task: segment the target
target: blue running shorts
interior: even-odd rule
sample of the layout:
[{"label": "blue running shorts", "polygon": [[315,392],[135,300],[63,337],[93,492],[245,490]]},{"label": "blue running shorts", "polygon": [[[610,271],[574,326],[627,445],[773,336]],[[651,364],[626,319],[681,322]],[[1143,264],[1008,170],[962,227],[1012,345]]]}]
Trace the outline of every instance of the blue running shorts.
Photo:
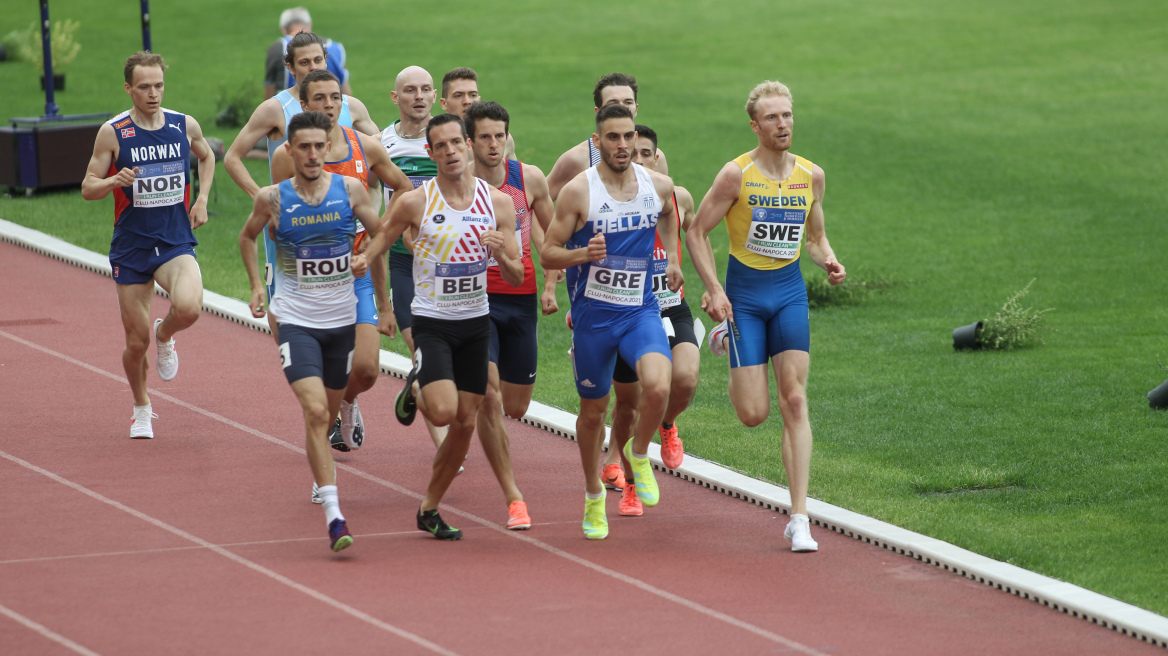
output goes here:
[{"label": "blue running shorts", "polygon": [[727,271],[725,289],[733,308],[734,321],[729,332],[730,364],[732,368],[765,364],[777,354],[787,350],[810,351],[809,311],[806,290],[798,262],[776,270],[758,270],[745,266],[731,255]]},{"label": "blue running shorts", "polygon": [[610,391],[618,354],[627,362],[636,364],[646,353],[659,353],[671,358],[670,345],[663,327],[658,306],[654,302],[632,310],[620,311],[621,317],[606,311],[604,323],[594,324],[589,319],[588,312],[573,312],[573,366],[576,385],[580,397],[584,399],[603,399]]},{"label": "blue running shorts", "polygon": [[109,258],[115,283],[124,285],[143,284],[153,282],[153,274],[159,267],[173,259],[186,254],[197,257],[193,246],[189,244],[175,245],[159,243],[155,247],[143,248],[124,247],[116,244],[111,245]]}]

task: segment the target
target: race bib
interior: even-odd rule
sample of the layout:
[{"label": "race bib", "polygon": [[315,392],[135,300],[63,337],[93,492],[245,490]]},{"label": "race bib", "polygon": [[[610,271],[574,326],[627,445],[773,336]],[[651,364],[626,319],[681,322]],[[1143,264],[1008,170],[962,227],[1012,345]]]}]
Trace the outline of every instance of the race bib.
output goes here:
[{"label": "race bib", "polygon": [[661,310],[679,306],[682,301],[682,296],[680,288],[677,292],[671,291],[668,286],[668,282],[666,271],[668,264],[668,259],[654,259],[653,262],[652,290],[656,297]]},{"label": "race bib", "polygon": [[486,278],[487,260],[483,259],[472,263],[440,263],[436,265],[435,278],[435,305],[438,309],[471,308],[483,305],[487,302],[486,289],[487,283]]},{"label": "race bib", "polygon": [[351,246],[347,243],[333,245],[301,246],[296,248],[297,280],[299,290],[326,290],[339,288],[351,283],[352,274],[350,268]]},{"label": "race bib", "polygon": [[779,259],[792,259],[798,256],[800,241],[804,226],[805,210],[761,207],[754,207],[752,211],[752,220],[745,244],[746,249],[761,256]]},{"label": "race bib", "polygon": [[138,166],[138,173],[133,183],[133,206],[141,208],[168,206],[184,202],[186,182],[186,163],[182,161],[144,164]]},{"label": "race bib", "polygon": [[646,279],[649,275],[649,267],[652,260],[645,258],[628,258],[617,256],[612,256],[593,263],[590,268],[585,290],[585,297],[623,306],[642,306]]}]

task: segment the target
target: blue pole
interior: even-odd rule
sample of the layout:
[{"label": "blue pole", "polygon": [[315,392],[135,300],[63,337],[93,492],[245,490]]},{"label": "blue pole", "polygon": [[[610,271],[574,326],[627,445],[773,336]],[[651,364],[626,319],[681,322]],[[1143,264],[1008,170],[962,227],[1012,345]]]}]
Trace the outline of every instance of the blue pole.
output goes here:
[{"label": "blue pole", "polygon": [[141,18],[142,28],[143,50],[152,52],[150,25],[149,3],[148,0],[141,0]]},{"label": "blue pole", "polygon": [[60,109],[55,102],[55,93],[52,62],[51,41],[48,0],[40,0],[44,74],[44,82],[46,100],[45,107],[45,117],[56,117]]}]

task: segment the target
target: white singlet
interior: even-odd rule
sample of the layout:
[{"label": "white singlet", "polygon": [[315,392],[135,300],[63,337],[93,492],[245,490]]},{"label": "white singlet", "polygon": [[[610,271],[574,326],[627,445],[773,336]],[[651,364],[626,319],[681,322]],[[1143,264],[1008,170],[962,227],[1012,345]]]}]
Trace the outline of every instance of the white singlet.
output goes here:
[{"label": "white singlet", "polygon": [[470,207],[464,210],[453,209],[443,197],[436,180],[429,180],[422,184],[426,197],[425,210],[417,237],[413,243],[413,273],[415,294],[411,307],[413,315],[446,320],[458,320],[488,315],[487,282],[487,266],[491,251],[480,242],[482,232],[497,229],[489,183],[476,178],[475,195]]}]

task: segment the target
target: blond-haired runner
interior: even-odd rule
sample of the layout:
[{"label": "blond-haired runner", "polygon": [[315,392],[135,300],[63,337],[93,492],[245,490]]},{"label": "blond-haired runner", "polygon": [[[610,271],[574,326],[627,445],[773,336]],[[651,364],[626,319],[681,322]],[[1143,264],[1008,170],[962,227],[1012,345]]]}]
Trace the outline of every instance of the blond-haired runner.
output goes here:
[{"label": "blond-haired runner", "polygon": [[[121,358],[134,400],[130,438],[153,438],[153,414],[147,388],[147,352],[152,332],[157,345],[156,367],[162,380],[172,380],[178,373],[178,357],[174,347],[174,334],[191,326],[200,317],[203,287],[194,249],[197,242],[192,231],[207,222],[207,201],[215,170],[213,153],[194,118],[162,108],[165,63],[160,55],[141,51],[127,59],[124,66],[125,91],[131,96],[132,108],[115,116],[100,127],[82,185],[83,198],[94,201],[115,194],[115,221],[109,256],[127,344]],[[164,319],[156,320],[151,331],[150,309],[156,282],[170,294],[171,308]],[[202,193],[192,206],[190,202],[190,158],[193,153],[198,159]]]},{"label": "blond-haired runner", "polygon": [[[791,518],[784,532],[794,551],[817,551],[818,545],[810,534],[806,505],[812,443],[806,396],[810,341],[807,296],[799,265],[802,239],[813,262],[827,272],[832,285],[842,284],[847,274],[830,247],[824,228],[825,175],[821,168],[790,152],[793,132],[793,105],[790,90],[780,82],[765,81],[754,88],[745,107],[759,146],[723,166],[702,203],[686,242],[694,265],[710,295],[706,310],[715,321],[723,322],[709,332],[709,346],[716,355],[730,354],[729,396],[739,418],[746,426],[757,426],[769,417],[770,407],[767,360],[773,369],[783,421],[782,455],[792,499]],[[731,250],[724,289],[718,278],[708,234],[725,218]]]}]

